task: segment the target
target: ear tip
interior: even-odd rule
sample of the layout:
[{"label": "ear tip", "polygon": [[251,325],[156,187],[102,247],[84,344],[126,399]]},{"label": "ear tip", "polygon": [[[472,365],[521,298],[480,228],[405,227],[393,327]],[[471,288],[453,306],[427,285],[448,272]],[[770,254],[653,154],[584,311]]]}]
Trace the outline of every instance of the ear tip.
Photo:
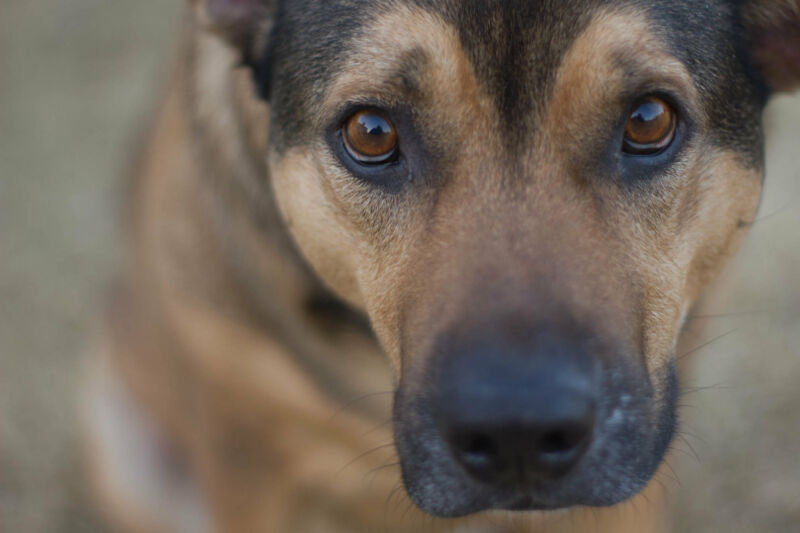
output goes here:
[{"label": "ear tip", "polygon": [[235,46],[240,47],[248,46],[256,31],[270,21],[276,0],[190,0],[201,27],[220,36]]},{"label": "ear tip", "polygon": [[800,0],[747,0],[744,13],[746,23],[749,29],[749,41],[755,63],[759,67],[769,86],[775,91],[792,91],[800,88]]}]

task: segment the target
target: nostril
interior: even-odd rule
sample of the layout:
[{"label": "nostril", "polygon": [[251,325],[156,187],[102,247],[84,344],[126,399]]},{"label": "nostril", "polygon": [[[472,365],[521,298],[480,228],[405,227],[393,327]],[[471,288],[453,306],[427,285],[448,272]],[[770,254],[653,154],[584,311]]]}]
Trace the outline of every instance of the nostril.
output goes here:
[{"label": "nostril", "polygon": [[454,435],[451,439],[452,447],[458,460],[464,468],[477,478],[486,481],[495,480],[502,472],[502,452],[497,441],[488,434],[479,432],[462,432]]},{"label": "nostril", "polygon": [[464,435],[460,440],[459,447],[462,455],[477,458],[492,458],[497,456],[498,452],[496,444],[488,435],[477,433]]},{"label": "nostril", "polygon": [[567,428],[554,430],[546,433],[539,439],[538,447],[542,454],[559,454],[573,451],[584,441],[587,433],[584,427],[576,428]]},{"label": "nostril", "polygon": [[580,458],[588,447],[591,435],[591,426],[578,424],[570,426],[564,426],[544,432],[536,440],[530,464],[536,472],[543,476],[550,477],[558,477],[566,473]]},{"label": "nostril", "polygon": [[570,450],[572,448],[570,436],[564,431],[554,431],[544,436],[540,441],[539,447],[542,452],[548,454],[553,454]]}]

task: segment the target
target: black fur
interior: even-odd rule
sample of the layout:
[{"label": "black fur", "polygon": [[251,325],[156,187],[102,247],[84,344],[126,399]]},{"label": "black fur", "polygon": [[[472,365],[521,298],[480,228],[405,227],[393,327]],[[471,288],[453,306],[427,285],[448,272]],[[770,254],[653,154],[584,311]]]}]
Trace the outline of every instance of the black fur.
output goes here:
[{"label": "black fur", "polygon": [[[712,126],[711,136],[720,146],[732,148],[754,166],[762,164],[760,114],[769,95],[767,86],[750,61],[738,1],[727,0],[662,2],[651,0],[406,0],[437,13],[456,28],[487,92],[492,95],[499,113],[507,123],[507,144],[511,150],[529,141],[536,132],[536,119],[546,106],[557,67],[565,52],[598,7],[614,4],[636,4],[646,9],[656,30],[662,33],[672,47],[672,53],[684,63],[693,76],[700,91]],[[315,106],[344,57],[352,38],[360,33],[367,22],[390,3],[367,0],[294,0],[280,3],[275,14],[273,32],[259,58],[250,60],[261,96],[273,100],[272,138],[279,150],[304,143],[317,132],[310,131]]]}]

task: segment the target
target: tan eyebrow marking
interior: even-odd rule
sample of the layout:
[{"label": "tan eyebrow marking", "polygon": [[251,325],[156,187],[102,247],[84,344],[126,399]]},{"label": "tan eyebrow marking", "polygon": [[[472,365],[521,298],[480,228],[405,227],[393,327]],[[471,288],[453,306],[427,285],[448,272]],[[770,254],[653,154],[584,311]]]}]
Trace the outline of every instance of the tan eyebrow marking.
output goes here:
[{"label": "tan eyebrow marking", "polygon": [[618,99],[638,83],[674,89],[684,96],[689,107],[697,110],[698,92],[684,64],[668,52],[667,45],[652,28],[645,14],[635,9],[620,10],[614,9],[599,12],[570,48],[560,66],[552,94],[541,129],[555,144],[580,139],[583,132],[595,130],[585,120],[593,115],[576,111],[602,109],[617,104]]},{"label": "tan eyebrow marking", "polygon": [[373,21],[353,43],[342,72],[334,81],[325,98],[322,116],[330,116],[345,102],[361,98],[380,97],[390,103],[404,92],[416,92],[430,99],[430,107],[452,117],[490,116],[492,107],[488,98],[479,88],[472,63],[466,56],[455,29],[435,14],[421,8],[399,6],[394,9],[378,14]]}]

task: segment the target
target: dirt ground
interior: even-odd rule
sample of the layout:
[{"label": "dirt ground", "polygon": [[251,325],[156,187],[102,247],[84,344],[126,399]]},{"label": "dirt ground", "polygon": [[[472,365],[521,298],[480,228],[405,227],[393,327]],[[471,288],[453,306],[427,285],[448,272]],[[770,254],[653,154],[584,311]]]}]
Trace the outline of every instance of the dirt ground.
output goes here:
[{"label": "dirt ground", "polygon": [[[80,389],[81,353],[119,260],[119,214],[124,192],[123,178],[138,131],[143,126],[169,62],[181,1],[141,0],[130,2],[99,0],[1,0],[0,5],[0,533],[103,532],[86,505],[76,453],[75,400]],[[691,328],[695,347],[726,335],[692,353],[683,399],[683,434],[670,461],[679,485],[671,496],[675,532],[800,532],[800,167],[800,96],[776,101],[769,109],[769,175],[760,217],[744,249],[708,297]]]}]

